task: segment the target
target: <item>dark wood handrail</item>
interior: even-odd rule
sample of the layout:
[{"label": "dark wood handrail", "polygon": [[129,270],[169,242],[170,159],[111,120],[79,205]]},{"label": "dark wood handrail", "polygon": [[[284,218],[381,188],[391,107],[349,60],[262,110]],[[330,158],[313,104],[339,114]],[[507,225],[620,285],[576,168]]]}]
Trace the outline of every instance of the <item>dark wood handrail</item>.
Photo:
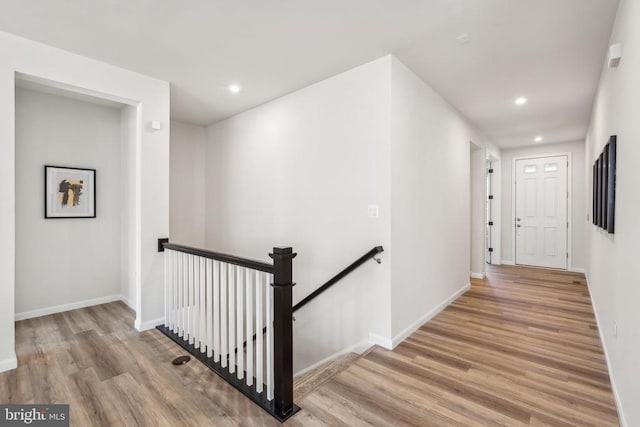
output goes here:
[{"label": "dark wood handrail", "polygon": [[274,266],[271,264],[254,260],[239,257],[235,256],[187,246],[171,243],[164,243],[163,248],[190,254],[235,265],[273,274],[274,272]]},{"label": "dark wood handrail", "polygon": [[[305,298],[293,307],[292,312],[293,312],[305,305],[354,270],[368,260],[372,258],[376,255],[384,251],[383,246],[376,246],[364,255],[343,270],[311,294]],[[252,338],[254,342],[257,338],[257,333],[255,333]],[[265,326],[262,331],[262,335],[266,333],[267,329]],[[247,345],[247,341],[244,341],[243,346],[243,350]],[[237,355],[238,348],[234,350]]]},{"label": "dark wood handrail", "polygon": [[359,267],[361,265],[378,254],[384,251],[383,246],[377,246],[372,249],[341,271],[328,281],[298,303],[294,305],[293,310],[294,313],[301,308],[310,302],[337,282]]}]

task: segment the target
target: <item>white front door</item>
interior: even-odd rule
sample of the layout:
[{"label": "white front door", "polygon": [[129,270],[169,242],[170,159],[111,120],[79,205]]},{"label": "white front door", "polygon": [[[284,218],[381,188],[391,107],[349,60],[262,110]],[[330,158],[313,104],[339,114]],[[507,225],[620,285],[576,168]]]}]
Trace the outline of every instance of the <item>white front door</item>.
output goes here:
[{"label": "white front door", "polygon": [[568,223],[568,156],[546,157],[516,160],[515,174],[516,180],[515,194],[516,204],[515,215],[516,255],[515,264],[567,269],[568,254],[567,249]]}]

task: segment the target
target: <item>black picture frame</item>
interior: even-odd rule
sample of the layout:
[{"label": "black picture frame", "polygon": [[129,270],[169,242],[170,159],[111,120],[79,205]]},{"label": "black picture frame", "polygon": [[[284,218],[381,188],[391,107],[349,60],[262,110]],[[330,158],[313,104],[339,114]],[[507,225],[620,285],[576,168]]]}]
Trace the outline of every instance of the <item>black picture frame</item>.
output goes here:
[{"label": "black picture frame", "polygon": [[592,223],[612,234],[615,232],[615,205],[616,183],[617,140],[617,136],[611,136],[604,148],[594,163],[592,169],[593,176],[592,209]]},{"label": "black picture frame", "polygon": [[608,208],[607,210],[608,204],[608,147],[606,147],[601,154],[602,160],[602,183],[601,188],[602,194],[601,198],[602,202],[602,222],[601,227],[605,229],[607,224]]},{"label": "black picture frame", "polygon": [[[49,165],[44,165],[44,219],[72,219],[97,218],[97,169]],[[61,191],[64,182],[68,195],[62,196],[66,192]],[[65,202],[57,202],[61,196]],[[71,180],[67,178],[76,178]],[[71,200],[71,206],[68,205]]]},{"label": "black picture frame", "polygon": [[595,162],[592,166],[592,223],[593,225],[597,225],[597,193],[598,189],[597,182],[597,165]]},{"label": "black picture frame", "polygon": [[596,162],[597,168],[597,203],[596,220],[596,224],[598,227],[602,227],[602,190],[601,192],[602,186],[602,155],[601,153]]},{"label": "black picture frame", "polygon": [[608,164],[607,170],[608,174],[607,187],[607,209],[608,213],[607,220],[607,229],[608,233],[613,234],[615,231],[615,203],[616,181],[616,167],[617,145],[617,137],[612,135],[607,146],[608,148],[607,152]]}]

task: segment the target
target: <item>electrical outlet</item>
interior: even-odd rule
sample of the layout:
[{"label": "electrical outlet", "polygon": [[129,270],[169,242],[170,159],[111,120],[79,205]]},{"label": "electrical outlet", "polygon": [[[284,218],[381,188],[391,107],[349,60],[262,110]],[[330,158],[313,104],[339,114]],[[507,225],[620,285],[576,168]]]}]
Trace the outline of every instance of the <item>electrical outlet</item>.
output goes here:
[{"label": "electrical outlet", "polygon": [[377,205],[368,205],[368,218],[379,218],[379,206]]}]

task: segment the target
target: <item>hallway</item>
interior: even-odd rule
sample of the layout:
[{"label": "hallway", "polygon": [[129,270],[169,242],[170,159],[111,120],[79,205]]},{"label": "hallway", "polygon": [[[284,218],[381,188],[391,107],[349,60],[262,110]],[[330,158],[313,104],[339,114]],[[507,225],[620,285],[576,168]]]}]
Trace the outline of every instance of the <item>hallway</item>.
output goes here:
[{"label": "hallway", "polygon": [[332,425],[344,424],[461,426],[514,425],[594,426],[619,425],[605,361],[585,280],[583,274],[519,267],[489,266],[488,280],[472,279],[472,288],[393,351],[375,348],[346,370],[298,403],[309,413]]},{"label": "hallway", "polygon": [[[473,280],[471,289],[391,352],[377,346],[314,391],[296,402],[304,409],[285,424],[290,425],[411,425],[458,426],[517,425],[592,426],[619,425],[613,398],[584,276],[572,273],[516,267],[490,267],[488,280]],[[118,302],[17,322],[18,369],[0,374],[0,401],[70,403],[72,425],[168,425],[216,426],[221,425],[279,425],[278,423],[196,360],[177,368],[168,362],[184,352],[156,329],[139,334],[132,328],[133,314],[126,306]]]}]

